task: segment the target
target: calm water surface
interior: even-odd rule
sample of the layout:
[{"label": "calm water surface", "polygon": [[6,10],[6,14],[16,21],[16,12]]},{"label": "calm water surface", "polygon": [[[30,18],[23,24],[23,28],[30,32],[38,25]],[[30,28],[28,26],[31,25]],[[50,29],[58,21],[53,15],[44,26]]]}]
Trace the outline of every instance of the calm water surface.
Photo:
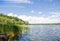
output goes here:
[{"label": "calm water surface", "polygon": [[60,26],[56,26],[55,24],[55,26],[53,25],[47,26],[49,25],[31,25],[29,26],[30,32],[25,35],[23,35],[21,39],[18,40],[20,41],[60,41]]}]

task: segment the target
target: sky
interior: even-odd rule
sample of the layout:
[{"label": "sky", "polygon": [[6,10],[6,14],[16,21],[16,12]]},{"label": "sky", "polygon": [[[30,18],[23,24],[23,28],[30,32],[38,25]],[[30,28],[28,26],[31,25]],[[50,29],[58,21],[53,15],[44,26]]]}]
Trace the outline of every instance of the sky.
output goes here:
[{"label": "sky", "polygon": [[60,23],[60,0],[0,0],[0,13],[7,14],[5,15],[17,17],[25,21],[28,21],[30,23]]}]

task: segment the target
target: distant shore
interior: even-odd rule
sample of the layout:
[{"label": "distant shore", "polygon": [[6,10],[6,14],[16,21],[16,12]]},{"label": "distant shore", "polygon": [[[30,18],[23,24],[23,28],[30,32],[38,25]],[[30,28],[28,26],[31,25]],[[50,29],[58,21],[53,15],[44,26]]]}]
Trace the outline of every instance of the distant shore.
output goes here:
[{"label": "distant shore", "polygon": [[60,23],[38,23],[36,24],[28,24],[31,25],[60,25]]}]

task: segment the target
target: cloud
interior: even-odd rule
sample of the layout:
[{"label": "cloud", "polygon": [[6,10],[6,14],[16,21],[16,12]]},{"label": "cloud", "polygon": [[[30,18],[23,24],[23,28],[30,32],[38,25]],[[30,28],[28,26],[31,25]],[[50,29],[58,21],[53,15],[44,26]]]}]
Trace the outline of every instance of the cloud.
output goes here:
[{"label": "cloud", "polygon": [[55,19],[57,18],[52,18],[55,16],[50,16],[46,18],[45,17],[41,17],[33,16],[22,15],[18,15],[11,13],[7,14],[10,16],[14,16],[19,18],[25,21],[28,21],[30,23],[59,23],[60,21],[59,22],[60,19],[59,18]]},{"label": "cloud", "polygon": [[10,16],[17,17],[17,15],[13,13],[10,13],[6,15]]},{"label": "cloud", "polygon": [[32,13],[36,12],[32,10],[31,13]]},{"label": "cloud", "polygon": [[51,15],[52,13],[52,17],[56,17],[59,18],[60,16],[60,12],[50,12]]},{"label": "cloud", "polygon": [[35,13],[42,14],[42,12],[40,11],[38,12],[37,10],[37,12],[33,10],[32,9],[31,13]]},{"label": "cloud", "polygon": [[38,14],[42,14],[41,10],[39,13],[38,11]]},{"label": "cloud", "polygon": [[54,19],[56,18],[52,19],[54,18],[49,18],[41,17],[29,16],[25,16],[27,15],[21,16],[21,15],[18,17],[24,20],[29,21],[31,23],[59,23],[60,22],[59,19]]},{"label": "cloud", "polygon": [[4,0],[8,2],[19,3],[24,3],[33,4],[33,1],[29,0]]},{"label": "cloud", "polygon": [[50,12],[51,14],[60,15],[60,12]]}]

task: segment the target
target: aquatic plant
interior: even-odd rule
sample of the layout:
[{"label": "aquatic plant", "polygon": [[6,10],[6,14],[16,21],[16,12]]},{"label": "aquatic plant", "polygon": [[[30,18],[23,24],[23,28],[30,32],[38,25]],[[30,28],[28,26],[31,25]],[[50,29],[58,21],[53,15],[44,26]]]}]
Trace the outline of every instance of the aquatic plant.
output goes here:
[{"label": "aquatic plant", "polygon": [[[23,20],[16,17],[9,16],[1,14],[0,15],[0,34],[2,34],[2,33],[7,35],[7,39],[11,41],[18,38],[20,34],[20,38],[22,35],[23,29],[24,28],[19,25],[26,25],[30,23],[23,21]],[[25,30],[27,30],[26,28]]]}]

